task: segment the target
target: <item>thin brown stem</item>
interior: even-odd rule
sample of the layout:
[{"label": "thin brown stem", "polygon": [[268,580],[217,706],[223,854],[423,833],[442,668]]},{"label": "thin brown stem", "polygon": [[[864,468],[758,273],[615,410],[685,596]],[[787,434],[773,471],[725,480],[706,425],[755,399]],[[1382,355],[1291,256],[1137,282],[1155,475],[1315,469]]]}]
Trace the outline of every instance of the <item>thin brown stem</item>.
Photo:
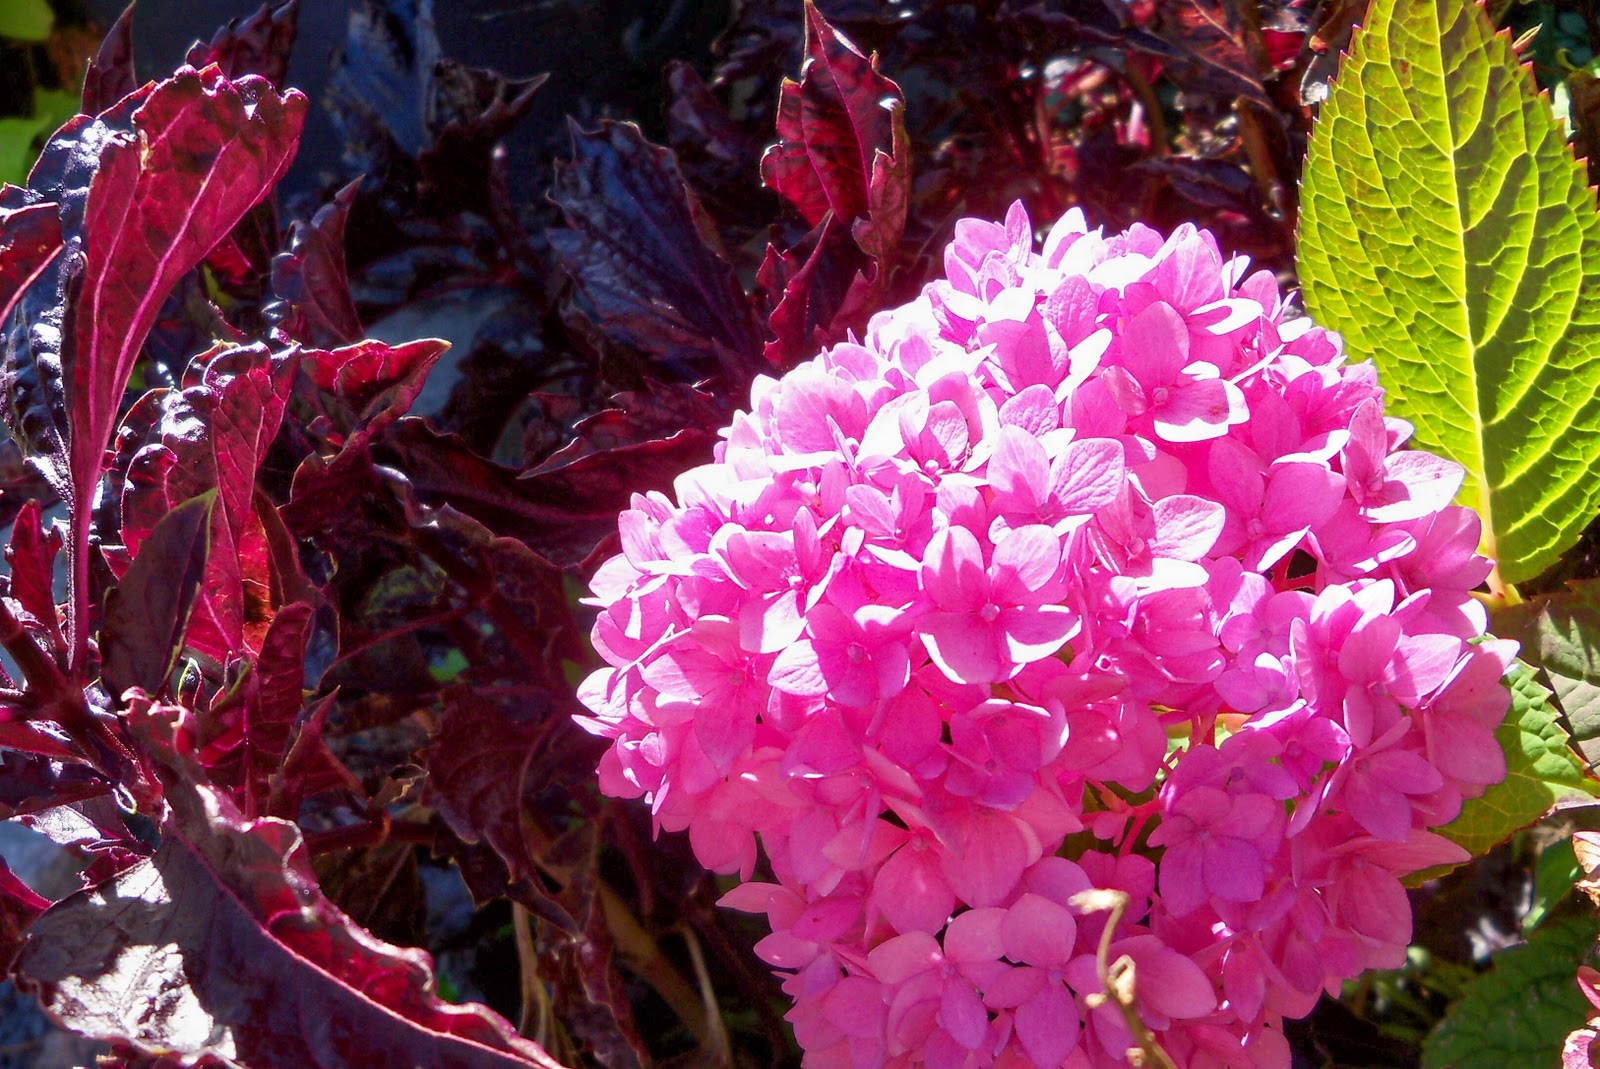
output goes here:
[{"label": "thin brown stem", "polygon": [[1113,961],[1108,960],[1117,928],[1130,902],[1129,894],[1119,890],[1097,889],[1078,893],[1069,900],[1069,905],[1087,912],[1110,912],[1096,951],[1096,966],[1104,991],[1088,994],[1084,1000],[1092,1010],[1109,1001],[1116,1005],[1137,1045],[1127,1052],[1128,1060],[1137,1066],[1159,1069],[1176,1069],[1175,1063],[1156,1040],[1138,1013],[1135,962],[1126,954]]},{"label": "thin brown stem", "polygon": [[521,989],[521,1004],[518,1025],[519,1034],[535,1040],[542,1047],[547,1047],[550,1007],[548,993],[538,971],[538,957],[528,910],[523,905],[512,903],[513,927],[518,958]]}]

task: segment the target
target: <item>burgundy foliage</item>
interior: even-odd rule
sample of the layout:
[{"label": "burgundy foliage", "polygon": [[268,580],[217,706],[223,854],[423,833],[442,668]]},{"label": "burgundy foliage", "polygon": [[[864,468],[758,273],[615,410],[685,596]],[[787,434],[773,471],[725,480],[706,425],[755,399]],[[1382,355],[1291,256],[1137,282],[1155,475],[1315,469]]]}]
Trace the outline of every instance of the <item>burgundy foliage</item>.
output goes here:
[{"label": "burgundy foliage", "polygon": [[[0,518],[11,524],[0,639],[18,676],[0,678],[0,817],[22,819],[66,848],[82,867],[83,891],[53,903],[0,866],[0,963],[64,1025],[109,1044],[122,1065],[646,1066],[672,1057],[784,1064],[792,1052],[740,920],[712,909],[718,890],[673,838],[652,842],[647,817],[598,798],[594,742],[573,725],[573,683],[593,667],[579,591],[614,545],[618,509],[705,459],[756,375],[780,372],[922,286],[958,215],[999,216],[1019,196],[1039,220],[1081,203],[1098,224],[1198,222],[1281,272],[1291,264],[1294,180],[1325,55],[1360,5],[1217,0],[743,3],[703,68],[671,64],[661,111],[549,130],[517,159],[505,148],[552,86],[465,66],[442,55],[428,0],[367,0],[352,18],[326,101],[345,151],[315,196],[280,195],[311,104],[285,81],[299,10],[292,0],[228,24],[160,82],[135,82],[130,18],[119,20],[89,68],[82,113],[51,138],[26,188],[0,187],[0,410],[22,455],[0,454]],[[516,964],[479,990],[469,972],[445,975],[451,941],[405,920],[440,881],[471,891],[478,924],[511,925]],[[436,952],[452,993],[480,993],[494,1006],[448,1004],[422,942]]]}]

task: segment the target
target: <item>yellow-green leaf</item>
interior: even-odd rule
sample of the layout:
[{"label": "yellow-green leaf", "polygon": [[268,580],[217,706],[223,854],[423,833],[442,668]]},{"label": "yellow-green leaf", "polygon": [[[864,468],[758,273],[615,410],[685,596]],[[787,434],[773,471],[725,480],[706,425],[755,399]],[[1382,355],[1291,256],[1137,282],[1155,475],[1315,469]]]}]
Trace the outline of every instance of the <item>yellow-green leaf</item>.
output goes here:
[{"label": "yellow-green leaf", "polygon": [[38,41],[47,40],[54,23],[54,14],[47,0],[0,0],[0,37],[22,40]]},{"label": "yellow-green leaf", "polygon": [[1376,360],[1390,413],[1416,424],[1415,444],[1455,460],[1469,470],[1461,499],[1485,516],[1485,537],[1507,583],[1536,576],[1572,544],[1600,508],[1600,223],[1584,172],[1567,148],[1561,127],[1512,52],[1510,41],[1472,0],[1374,0],[1313,133],[1304,179],[1298,267],[1308,312],[1344,336],[1351,358]]}]

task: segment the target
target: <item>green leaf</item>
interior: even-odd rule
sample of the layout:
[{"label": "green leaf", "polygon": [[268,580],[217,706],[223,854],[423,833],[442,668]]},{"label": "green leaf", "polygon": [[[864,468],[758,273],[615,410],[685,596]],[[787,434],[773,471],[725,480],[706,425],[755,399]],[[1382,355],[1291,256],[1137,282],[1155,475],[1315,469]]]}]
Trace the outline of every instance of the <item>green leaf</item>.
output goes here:
[{"label": "green leaf", "polygon": [[1416,424],[1415,444],[1458,461],[1468,470],[1461,498],[1485,517],[1485,546],[1498,557],[1503,581],[1514,583],[1540,573],[1574,542],[1600,506],[1600,221],[1583,167],[1576,163],[1549,106],[1478,5],[1467,0],[1374,0],[1313,133],[1302,190],[1298,268],[1308,311],[1322,324],[1341,333],[1353,360],[1375,359],[1387,394],[1387,412]]},{"label": "green leaf", "polygon": [[1589,1005],[1574,979],[1578,965],[1593,951],[1600,918],[1584,915],[1546,924],[1534,932],[1525,944],[1505,950],[1496,956],[1491,970],[1480,975],[1452,1006],[1423,1043],[1422,1069],[1508,1069],[1512,1067],[1558,1065],[1563,1042],[1569,1032],[1584,1025]]},{"label": "green leaf", "polygon": [[17,40],[40,41],[47,40],[54,25],[54,14],[47,0],[0,0],[0,36]]},{"label": "green leaf", "polygon": [[1554,699],[1576,744],[1592,768],[1600,759],[1600,579],[1572,584],[1570,588],[1496,613],[1493,626],[1497,634],[1522,641],[1522,658],[1543,671],[1554,692]]},{"label": "green leaf", "polygon": [[1538,682],[1531,667],[1517,661],[1505,678],[1512,695],[1511,710],[1495,734],[1507,759],[1507,778],[1478,797],[1465,801],[1460,816],[1438,831],[1477,857],[1537,819],[1561,801],[1594,796],[1597,784],[1586,775],[1586,765],[1572,750],[1557,713],[1548,701],[1549,693]]},{"label": "green leaf", "polygon": [[1535,866],[1534,881],[1529,909],[1522,922],[1522,929],[1525,936],[1543,923],[1553,909],[1574,894],[1574,884],[1585,875],[1576,858],[1570,839],[1560,839],[1542,849]]},{"label": "green leaf", "polygon": [[34,94],[34,114],[29,117],[0,117],[0,181],[20,185],[24,183],[37,155],[40,141],[77,113],[78,94],[61,90],[36,90]]}]

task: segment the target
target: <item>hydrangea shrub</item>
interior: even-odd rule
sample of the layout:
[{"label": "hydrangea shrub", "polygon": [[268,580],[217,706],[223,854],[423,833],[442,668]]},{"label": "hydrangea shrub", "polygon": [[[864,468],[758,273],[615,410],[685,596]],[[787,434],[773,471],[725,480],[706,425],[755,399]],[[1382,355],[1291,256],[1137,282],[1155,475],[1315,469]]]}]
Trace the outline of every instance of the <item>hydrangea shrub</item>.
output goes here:
[{"label": "hydrangea shrub", "polygon": [[619,520],[622,550],[594,575],[594,646],[607,663],[581,686],[585,728],[611,741],[599,768],[606,793],[647,800],[659,830],[686,831],[702,864],[742,879],[723,904],[765,915],[772,928],[755,952],[780,973],[808,1067],[1121,1066],[1131,1046],[1181,1066],[1289,1066],[1281,1024],[1362,970],[1401,965],[1412,929],[1403,876],[1468,856],[1436,831],[1506,771],[1497,740],[1515,643],[1483,639],[1488,615],[1470,593],[1489,575],[1476,514],[1452,503],[1463,469],[1406,445],[1413,428],[1386,415],[1374,368],[1345,362],[1339,336],[1295,313],[1274,280],[1190,225],[1164,235],[1141,225],[1107,236],[1070,211],[1036,249],[1033,225],[1019,204],[999,223],[965,218],[945,252],[945,277],[780,379],[760,378],[709,463],[679,477],[674,495],[640,494]]}]

